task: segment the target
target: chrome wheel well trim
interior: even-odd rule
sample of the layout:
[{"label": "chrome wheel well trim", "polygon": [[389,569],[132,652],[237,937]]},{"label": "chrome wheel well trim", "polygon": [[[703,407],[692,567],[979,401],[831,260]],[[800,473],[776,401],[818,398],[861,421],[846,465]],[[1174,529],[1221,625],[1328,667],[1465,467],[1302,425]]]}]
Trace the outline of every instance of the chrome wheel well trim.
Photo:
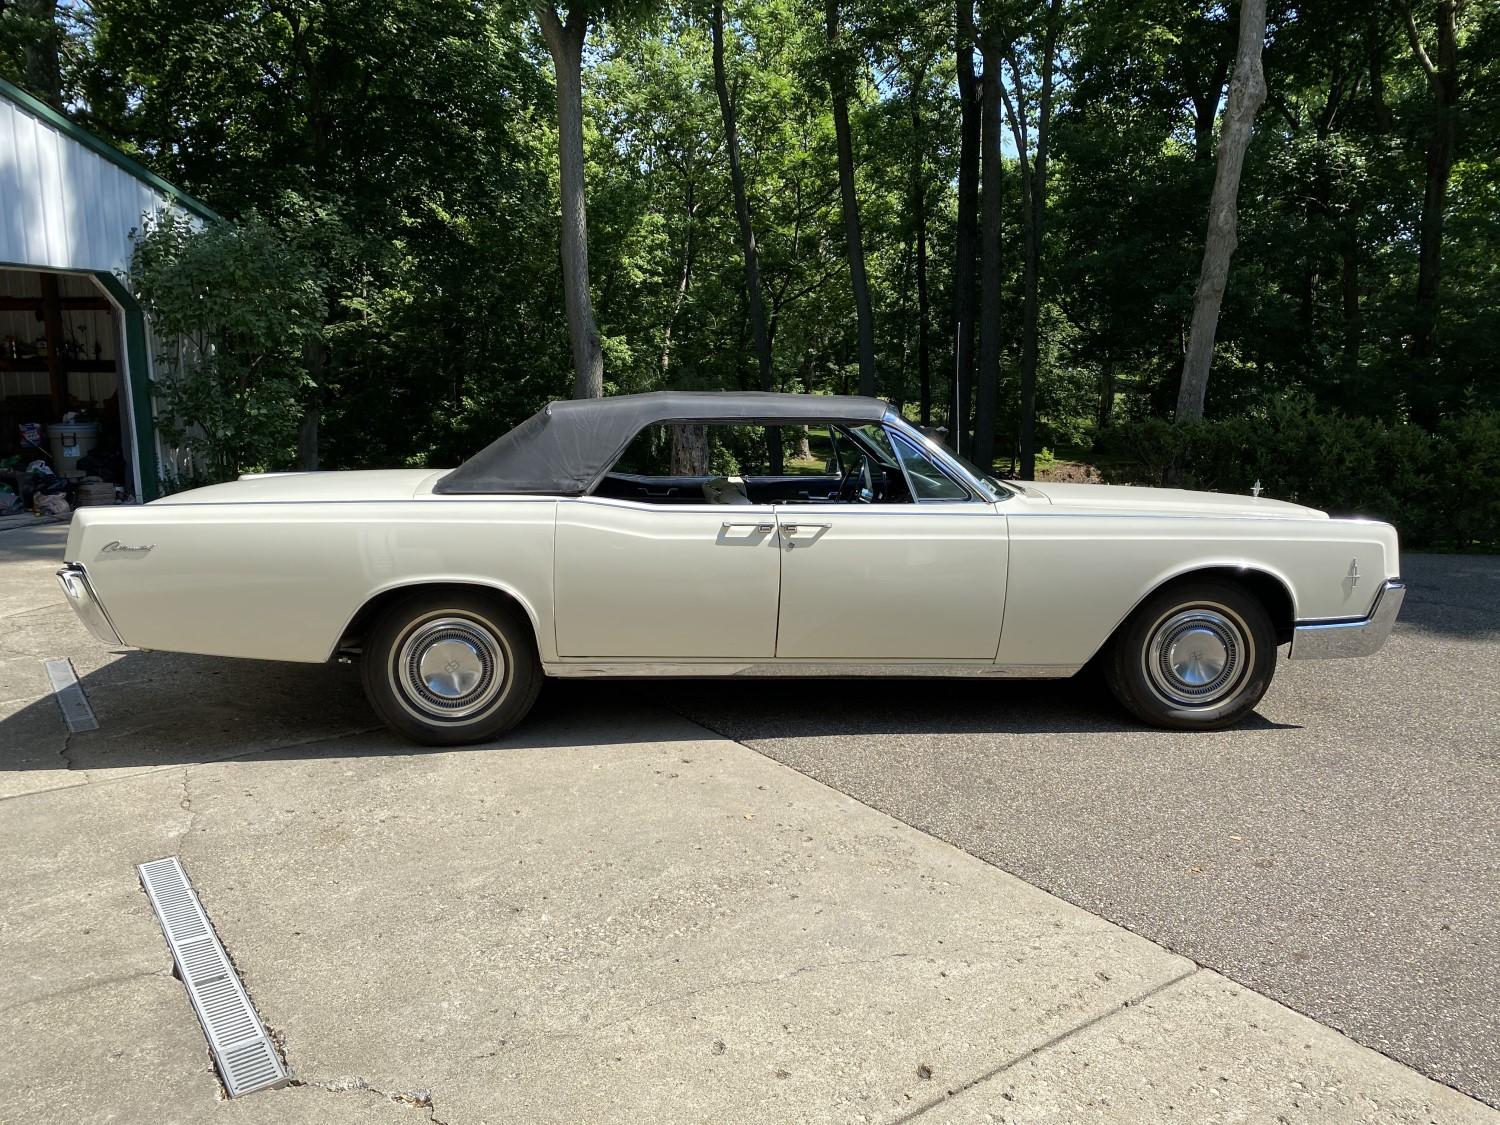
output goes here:
[{"label": "chrome wheel well trim", "polygon": [[[1175,583],[1193,579],[1211,581],[1218,576],[1234,584],[1237,575],[1253,574],[1278,583],[1285,592],[1293,616],[1287,624],[1288,630],[1297,626],[1295,594],[1291,585],[1282,575],[1261,565],[1198,562],[1159,578],[1123,613],[1106,633],[1088,659],[1093,660],[1109,645],[1145,602]],[[1260,602],[1255,592],[1242,583],[1238,583],[1248,595]],[[1279,625],[1273,620],[1273,631],[1281,629]],[[1262,603],[1269,616],[1272,611]]]},{"label": "chrome wheel well trim", "polygon": [[455,578],[423,577],[398,581],[369,592],[340,629],[333,645],[325,659],[330,660],[342,653],[357,651],[360,646],[355,640],[362,641],[381,611],[402,597],[418,593],[444,591],[474,592],[494,596],[513,604],[522,611],[529,622],[537,649],[541,653],[542,630],[540,618],[530,602],[511,586],[491,580],[476,578]]}]

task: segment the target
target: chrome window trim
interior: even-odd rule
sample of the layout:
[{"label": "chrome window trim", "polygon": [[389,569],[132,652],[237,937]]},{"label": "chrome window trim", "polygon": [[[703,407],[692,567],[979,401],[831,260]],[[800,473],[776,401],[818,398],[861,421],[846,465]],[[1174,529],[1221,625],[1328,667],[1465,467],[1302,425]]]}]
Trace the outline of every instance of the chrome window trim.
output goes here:
[{"label": "chrome window trim", "polygon": [[937,442],[923,434],[894,411],[888,411],[883,421],[886,426],[902,434],[912,441],[951,478],[968,488],[973,497],[989,502],[1003,502],[1016,494],[1009,490],[996,489],[976,476],[959,463]]},{"label": "chrome window trim", "polygon": [[[910,440],[904,432],[894,427],[887,427],[893,447],[897,447],[897,459],[907,482],[909,494],[914,504],[939,504],[972,503],[977,501],[974,491],[966,482],[953,476],[941,462],[930,455],[924,445],[919,445]],[[944,497],[919,498],[912,479],[898,445],[905,445],[912,454],[927,459],[941,474],[965,493],[962,498]]]}]

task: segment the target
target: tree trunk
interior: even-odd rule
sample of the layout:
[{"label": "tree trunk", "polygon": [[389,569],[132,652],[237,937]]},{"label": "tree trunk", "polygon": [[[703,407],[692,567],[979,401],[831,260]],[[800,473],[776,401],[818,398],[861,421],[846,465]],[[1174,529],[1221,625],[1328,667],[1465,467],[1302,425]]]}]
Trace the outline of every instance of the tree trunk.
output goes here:
[{"label": "tree trunk", "polygon": [[1239,42],[1219,146],[1204,255],[1195,296],[1189,341],[1183,368],[1175,419],[1180,424],[1202,419],[1218,318],[1227,279],[1230,260],[1237,243],[1237,195],[1245,154],[1250,143],[1255,115],[1267,95],[1260,57],[1265,39],[1265,0],[1241,0]]},{"label": "tree trunk", "polygon": [[321,407],[315,403],[305,409],[298,427],[297,444],[298,464],[301,471],[318,471],[320,466],[319,432],[320,428]]},{"label": "tree trunk", "polygon": [[320,468],[320,437],[321,409],[327,377],[328,347],[321,334],[308,338],[303,349],[303,358],[312,385],[305,401],[297,435],[297,462],[300,470],[317,472]]},{"label": "tree trunk", "polygon": [[971,459],[987,472],[993,465],[1002,329],[1001,302],[1001,180],[1002,176],[1000,46],[987,38],[980,43],[984,65],[982,81],[982,162],[980,244],[979,362],[977,372],[977,398]]},{"label": "tree trunk", "polygon": [[1358,363],[1362,332],[1362,319],[1360,307],[1360,289],[1357,238],[1352,231],[1346,235],[1342,249],[1341,286],[1343,329],[1343,358],[1346,366],[1352,370]]},{"label": "tree trunk", "polygon": [[555,66],[562,224],[561,243],[565,304],[575,372],[575,398],[603,397],[603,358],[590,295],[584,169],[581,60],[588,19],[582,7],[571,11],[565,24],[549,3],[538,3],[535,9]]},{"label": "tree trunk", "polygon": [[1028,480],[1035,479],[1036,394],[1039,371],[1040,266],[1046,211],[1047,178],[1056,50],[1060,32],[1061,0],[1049,0],[1039,58],[1040,80],[1037,98],[1036,127],[1029,170],[1027,164],[1028,140],[1028,119],[1021,72],[1013,52],[1005,56],[1012,75],[1016,100],[1005,100],[1021,168],[1024,247],[1023,266],[1023,317],[1020,365],[1019,477]]},{"label": "tree trunk", "polygon": [[954,325],[955,369],[949,417],[950,440],[953,450],[967,454],[971,444],[968,434],[975,361],[976,314],[975,261],[978,238],[979,170],[981,143],[981,108],[974,72],[975,23],[972,0],[957,0],[957,24],[956,43],[958,92],[961,114],[954,272]]},{"label": "tree trunk", "polygon": [[875,363],[873,315],[867,280],[858,203],[856,192],[854,159],[848,107],[850,71],[839,54],[839,0],[825,0],[828,42],[832,50],[830,85],[837,151],[842,209],[853,296],[857,312],[860,384],[860,394],[873,397],[877,391]]},{"label": "tree trunk", "polygon": [[1419,268],[1416,301],[1417,323],[1413,350],[1418,359],[1432,358],[1435,349],[1439,310],[1443,229],[1449,183],[1454,160],[1456,109],[1459,98],[1457,28],[1458,0],[1439,0],[1435,5],[1437,29],[1437,56],[1435,62],[1424,49],[1409,1],[1401,6],[1411,49],[1426,75],[1431,97],[1431,122],[1426,154],[1424,193],[1420,227]]},{"label": "tree trunk", "polygon": [[23,75],[28,91],[60,111],[64,110],[60,61],[61,46],[64,36],[56,21],[57,0],[19,0],[14,5],[23,19],[34,22],[35,36],[22,35],[27,39],[23,54]]},{"label": "tree trunk", "polygon": [[1385,97],[1385,80],[1384,76],[1385,50],[1382,22],[1384,14],[1383,5],[1371,4],[1368,9],[1365,35],[1368,69],[1370,102],[1375,120],[1375,131],[1380,134],[1389,134],[1394,126],[1393,116]]},{"label": "tree trunk", "polygon": [[670,316],[665,329],[659,367],[664,380],[668,373],[671,354],[673,333],[690,286],[696,250],[695,227],[695,185],[690,177],[685,186],[685,206],[682,266]]},{"label": "tree trunk", "polygon": [[[725,132],[727,152],[744,264],[747,303],[752,337],[758,360],[760,390],[773,390],[773,360],[770,337],[767,328],[758,263],[758,254],[740,151],[737,124],[737,100],[729,87],[724,51],[724,14],[722,0],[714,0],[711,13],[712,58],[716,91]],[[783,460],[779,441],[771,441],[768,434],[768,455],[771,474],[777,475],[782,472]]]},{"label": "tree trunk", "polygon": [[705,424],[677,424],[668,427],[671,445],[670,456],[670,473],[674,476],[706,476],[709,472],[709,456],[708,429]]},{"label": "tree trunk", "polygon": [[921,113],[920,98],[923,74],[914,77],[911,99],[914,156],[913,163],[912,205],[914,230],[918,311],[917,318],[917,348],[919,419],[923,426],[930,426],[932,399],[929,342],[930,306],[927,269],[927,238],[925,156],[925,127]]},{"label": "tree trunk", "polygon": [[898,312],[895,337],[900,343],[900,359],[893,372],[888,362],[883,369],[883,385],[886,401],[899,413],[903,411],[908,383],[908,362],[911,354],[910,321],[911,306],[908,298],[912,287],[911,281],[912,265],[915,254],[915,232],[911,231],[911,238],[903,238],[900,262],[895,290]]}]

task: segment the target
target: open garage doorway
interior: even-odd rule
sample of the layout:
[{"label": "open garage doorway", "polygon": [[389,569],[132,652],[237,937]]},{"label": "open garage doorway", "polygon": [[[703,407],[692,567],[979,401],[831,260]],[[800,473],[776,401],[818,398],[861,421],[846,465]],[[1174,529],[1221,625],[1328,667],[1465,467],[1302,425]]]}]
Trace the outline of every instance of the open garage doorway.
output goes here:
[{"label": "open garage doorway", "polygon": [[[40,489],[67,498],[68,507],[145,500],[132,391],[126,316],[119,299],[92,275],[0,267],[0,480],[20,501],[33,508]],[[50,474],[68,483],[47,482]]]}]

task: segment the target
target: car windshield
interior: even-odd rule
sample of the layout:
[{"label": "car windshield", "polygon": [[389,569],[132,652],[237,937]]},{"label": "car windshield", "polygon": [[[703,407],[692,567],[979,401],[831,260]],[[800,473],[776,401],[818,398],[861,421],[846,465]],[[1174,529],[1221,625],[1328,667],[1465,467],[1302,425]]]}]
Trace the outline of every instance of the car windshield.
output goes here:
[{"label": "car windshield", "polygon": [[1007,495],[1006,490],[997,476],[991,471],[983,470],[966,457],[943,446],[943,452],[990,488],[991,491],[999,495]]}]

